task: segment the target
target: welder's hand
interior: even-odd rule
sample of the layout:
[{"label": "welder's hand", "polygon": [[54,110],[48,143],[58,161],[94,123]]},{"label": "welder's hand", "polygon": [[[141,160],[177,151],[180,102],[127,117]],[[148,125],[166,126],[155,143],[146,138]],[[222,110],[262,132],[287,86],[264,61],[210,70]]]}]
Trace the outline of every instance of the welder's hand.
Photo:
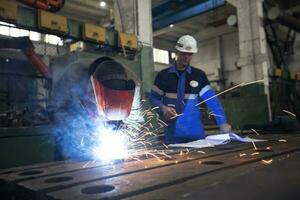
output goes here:
[{"label": "welder's hand", "polygon": [[171,107],[166,106],[162,106],[161,109],[163,113],[164,118],[168,121],[172,120],[172,119],[176,118],[177,114],[175,109]]},{"label": "welder's hand", "polygon": [[220,132],[222,133],[226,133],[231,132],[231,128],[232,129],[230,124],[226,123],[225,123],[221,125],[220,128]]}]

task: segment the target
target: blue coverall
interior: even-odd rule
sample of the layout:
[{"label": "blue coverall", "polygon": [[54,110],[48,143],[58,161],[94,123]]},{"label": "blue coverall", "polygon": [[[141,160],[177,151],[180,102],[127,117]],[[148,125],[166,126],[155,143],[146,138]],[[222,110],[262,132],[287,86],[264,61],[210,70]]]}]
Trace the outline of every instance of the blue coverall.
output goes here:
[{"label": "blue coverall", "polygon": [[[183,71],[177,71],[176,66],[174,65],[164,70],[160,71],[156,77],[155,81],[150,93],[149,99],[152,107],[160,107],[163,105],[174,107],[178,115],[179,114],[184,114],[170,121],[165,129],[165,144],[183,143],[205,138],[204,128],[201,119],[201,113],[198,105],[197,104],[202,101],[208,100],[205,102],[214,115],[216,121],[219,126],[227,122],[223,109],[217,97],[215,97],[209,100],[208,99],[215,95],[214,92],[210,86],[206,75],[202,70],[189,66]],[[159,112],[162,118],[161,109]]]}]

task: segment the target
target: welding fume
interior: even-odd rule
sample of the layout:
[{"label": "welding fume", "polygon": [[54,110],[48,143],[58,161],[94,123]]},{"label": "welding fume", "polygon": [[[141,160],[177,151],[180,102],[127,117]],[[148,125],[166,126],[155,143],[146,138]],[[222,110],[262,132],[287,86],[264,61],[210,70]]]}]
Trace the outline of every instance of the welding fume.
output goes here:
[{"label": "welding fume", "polygon": [[130,140],[120,131],[120,127],[133,122],[143,122],[143,118],[141,114],[140,91],[140,82],[136,76],[124,65],[109,57],[101,57],[97,59],[81,59],[65,67],[53,85],[52,98],[53,116],[56,148],[55,155],[55,160],[71,159],[104,159],[108,160],[115,159],[121,159],[126,153],[126,140]]}]

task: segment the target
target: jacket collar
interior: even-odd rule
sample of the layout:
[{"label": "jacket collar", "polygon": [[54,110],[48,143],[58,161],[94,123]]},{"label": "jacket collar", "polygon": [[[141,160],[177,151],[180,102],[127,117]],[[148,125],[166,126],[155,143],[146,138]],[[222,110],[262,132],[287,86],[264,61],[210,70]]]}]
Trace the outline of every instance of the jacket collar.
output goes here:
[{"label": "jacket collar", "polygon": [[[174,65],[170,66],[169,71],[168,69],[168,73],[176,73],[177,75],[178,70],[176,68],[176,62]],[[192,70],[190,65],[189,64],[185,70],[185,72],[186,70],[188,74],[191,74]]]}]

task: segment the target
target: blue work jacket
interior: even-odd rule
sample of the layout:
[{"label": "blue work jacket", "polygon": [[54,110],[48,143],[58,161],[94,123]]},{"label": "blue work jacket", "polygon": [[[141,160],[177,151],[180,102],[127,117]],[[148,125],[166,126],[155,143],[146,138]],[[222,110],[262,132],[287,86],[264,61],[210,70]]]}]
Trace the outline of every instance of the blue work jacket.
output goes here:
[{"label": "blue work jacket", "polygon": [[[156,77],[155,81],[150,93],[149,98],[152,107],[160,107],[163,105],[174,107],[178,115],[176,118],[168,122],[168,125],[165,129],[165,143],[167,144],[182,143],[204,138],[205,136],[203,124],[201,118],[201,113],[200,109],[201,105],[196,105],[204,101],[212,112],[219,126],[226,123],[226,118],[222,107],[217,98],[212,96],[216,95],[210,86],[206,75],[202,70],[189,66],[183,71],[177,71],[176,66],[174,65],[159,72]],[[162,112],[159,109],[159,114],[163,120]]]}]

